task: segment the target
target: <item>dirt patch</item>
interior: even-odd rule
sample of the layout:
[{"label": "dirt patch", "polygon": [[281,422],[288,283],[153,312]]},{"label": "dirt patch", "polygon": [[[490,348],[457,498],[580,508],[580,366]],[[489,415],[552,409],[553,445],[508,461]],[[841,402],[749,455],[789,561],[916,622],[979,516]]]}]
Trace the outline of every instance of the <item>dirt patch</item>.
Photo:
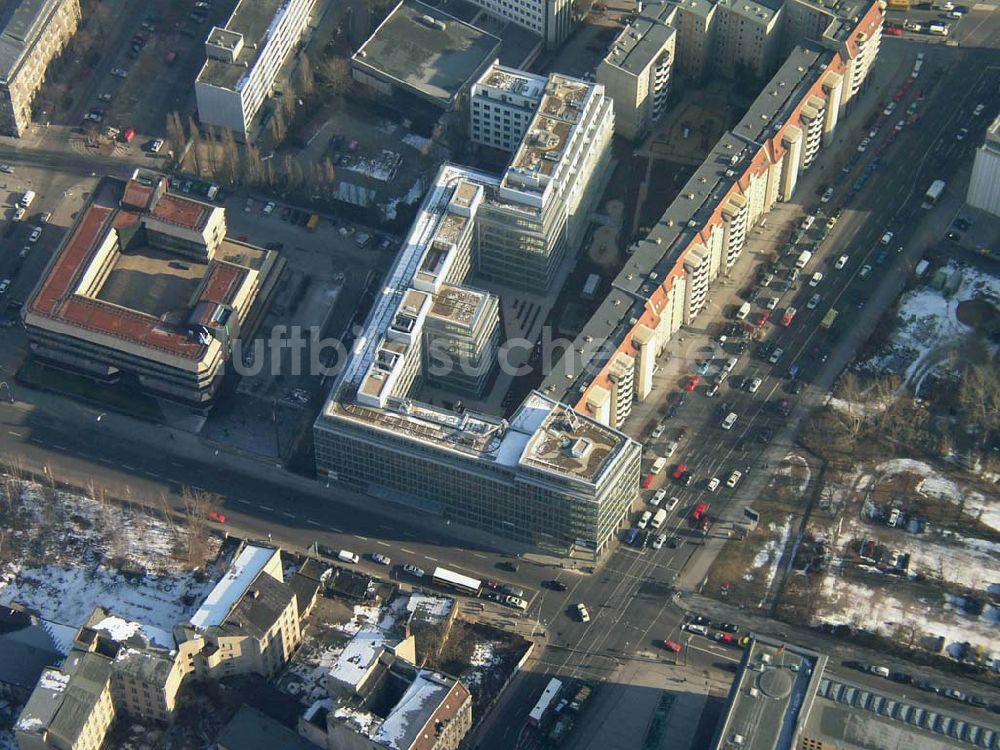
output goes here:
[{"label": "dirt patch", "polygon": [[960,322],[981,332],[992,330],[1000,323],[1000,311],[991,303],[983,299],[973,299],[960,302],[957,307],[956,316]]}]

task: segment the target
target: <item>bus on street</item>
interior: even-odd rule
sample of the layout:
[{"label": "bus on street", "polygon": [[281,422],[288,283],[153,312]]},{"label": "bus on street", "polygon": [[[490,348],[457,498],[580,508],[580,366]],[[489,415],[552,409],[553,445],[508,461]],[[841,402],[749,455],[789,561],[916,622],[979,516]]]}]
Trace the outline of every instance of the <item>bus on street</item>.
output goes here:
[{"label": "bus on street", "polygon": [[558,696],[562,688],[562,682],[552,677],[536,704],[529,714],[528,721],[529,725],[538,727],[542,722],[554,701]]},{"label": "bus on street", "polygon": [[482,587],[482,583],[477,579],[446,569],[442,567],[436,567],[433,573],[432,579],[434,583],[444,588],[449,589],[458,593],[473,596],[478,596]]},{"label": "bus on street", "polygon": [[938,179],[933,182],[925,194],[922,206],[925,209],[929,209],[936,205],[937,201],[941,196],[946,186],[945,181]]}]

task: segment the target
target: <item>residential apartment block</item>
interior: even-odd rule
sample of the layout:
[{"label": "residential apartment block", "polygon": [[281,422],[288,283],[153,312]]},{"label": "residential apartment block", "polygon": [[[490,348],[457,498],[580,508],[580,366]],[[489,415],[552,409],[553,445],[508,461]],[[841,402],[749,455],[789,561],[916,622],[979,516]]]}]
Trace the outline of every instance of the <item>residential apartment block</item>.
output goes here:
[{"label": "residential apartment block", "polygon": [[461,681],[442,673],[416,667],[413,635],[401,640],[375,628],[362,628],[347,645],[326,677],[329,697],[312,704],[299,721],[299,734],[325,750],[456,750],[472,725],[472,695]]},{"label": "residential apartment block", "polygon": [[307,26],[315,0],[240,0],[223,27],[213,27],[205,42],[206,61],[196,79],[195,88],[199,118],[202,124],[227,128],[235,132],[238,138],[249,139],[252,122],[265,101],[272,94],[276,76],[294,52]]},{"label": "residential apartment block", "polygon": [[230,676],[252,674],[271,677],[285,664],[301,641],[301,625],[295,590],[284,582],[279,549],[248,544],[239,551],[225,576],[218,582],[189,620],[176,625],[172,633],[141,623],[128,621],[98,606],[75,634],[71,651],[62,666],[45,670],[15,725],[19,750],[99,750],[115,717],[121,715],[137,721],[172,722],[179,692],[185,680],[215,680]]},{"label": "residential apartment block", "polygon": [[967,202],[972,206],[988,212],[996,216],[1000,216],[1000,117],[997,117],[987,130],[984,142],[977,150],[975,155],[972,174],[967,195]]},{"label": "residential apartment block", "polygon": [[81,17],[80,0],[7,0],[0,4],[0,107],[0,133],[13,136],[21,136],[31,123],[32,102],[43,82],[50,62],[60,53],[77,30]]},{"label": "residential apartment block", "polygon": [[536,34],[542,38],[547,48],[556,49],[568,38],[582,18],[582,14],[575,12],[573,0],[471,0],[475,4],[493,15],[511,22]]},{"label": "residential apartment block", "polygon": [[884,14],[880,3],[859,7],[852,23],[837,18],[827,31],[825,42],[797,44],[739,123],[719,141],[646,238],[638,242],[607,297],[578,336],[563,364],[555,367],[539,389],[545,396],[572,405],[581,413],[611,426],[622,426],[632,401],[645,399],[650,395],[656,358],[681,325],[693,323],[704,309],[714,280],[727,275],[744,250],[749,230],[779,201],[790,200],[800,174],[811,166],[820,149],[829,142],[871,69],[873,49],[876,53]]},{"label": "residential apartment block", "polygon": [[840,97],[841,109],[856,94],[878,52],[882,26],[853,34],[856,21],[871,5],[860,0],[840,0],[825,4],[804,0],[771,0],[762,3],[751,0],[654,0],[619,34],[597,70],[597,78],[615,103],[616,133],[632,140],[642,139],[663,112],[672,77],[679,74],[694,82],[713,74],[733,78],[744,74],[760,79],[770,77],[799,43],[812,42],[841,54],[848,83]]},{"label": "residential apartment block", "polygon": [[169,192],[169,181],[162,175],[137,169],[130,180],[103,178],[81,210],[22,312],[32,356],[101,383],[131,382],[149,394],[203,411],[210,407],[231,355],[231,341],[254,329],[284,263],[279,255],[226,237],[225,209]]}]

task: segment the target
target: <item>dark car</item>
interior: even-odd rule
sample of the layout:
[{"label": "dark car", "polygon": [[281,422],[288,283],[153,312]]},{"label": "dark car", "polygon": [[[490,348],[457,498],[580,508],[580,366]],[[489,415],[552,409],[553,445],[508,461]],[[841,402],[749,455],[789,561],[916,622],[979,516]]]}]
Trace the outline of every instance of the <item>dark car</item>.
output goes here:
[{"label": "dark car", "polygon": [[942,688],[929,680],[921,680],[913,683],[918,689],[937,694],[942,693]]},{"label": "dark car", "polygon": [[548,581],[543,582],[543,585],[551,590],[556,591],[565,591],[569,588],[564,582],[557,580],[553,579]]},{"label": "dark car", "polygon": [[494,580],[490,579],[484,579],[483,582],[484,587],[494,590],[499,590],[502,588],[502,584]]},{"label": "dark car", "polygon": [[324,545],[317,545],[317,552],[324,557],[333,558],[337,558],[337,550],[331,547]]},{"label": "dark car", "polygon": [[888,680],[902,684],[911,684],[913,681],[912,675],[904,672],[894,671],[890,673]]},{"label": "dark car", "polygon": [[961,239],[961,235],[958,233],[953,231],[949,231],[945,236],[949,241],[957,242]]},{"label": "dark car", "polygon": [[498,563],[497,566],[500,569],[505,570],[511,572],[517,572],[519,569],[519,564],[515,561],[506,560]]},{"label": "dark car", "polygon": [[710,619],[702,615],[694,615],[690,621],[692,624],[708,626],[710,623]]},{"label": "dark car", "polygon": [[740,627],[738,624],[730,623],[722,623],[719,625],[719,629],[727,633],[735,633],[739,631]]},{"label": "dark car", "polygon": [[875,261],[876,265],[881,265],[885,263],[888,258],[888,254],[886,251],[882,251],[876,256]]},{"label": "dark car", "polygon": [[523,599],[524,595],[524,591],[520,588],[510,584],[500,584],[499,590],[509,595],[518,597]]},{"label": "dark car", "polygon": [[971,224],[967,219],[963,218],[958,218],[953,222],[953,226],[954,226],[959,230],[964,232],[970,230]]},{"label": "dark car", "polygon": [[986,707],[986,702],[979,696],[970,694],[966,698],[966,703],[973,706],[978,707]]},{"label": "dark car", "polygon": [[800,380],[791,381],[786,388],[787,392],[793,395],[798,395],[804,388],[804,384]]},{"label": "dark car", "polygon": [[773,430],[768,427],[764,427],[758,432],[757,439],[759,443],[766,444],[770,442],[773,437]]}]

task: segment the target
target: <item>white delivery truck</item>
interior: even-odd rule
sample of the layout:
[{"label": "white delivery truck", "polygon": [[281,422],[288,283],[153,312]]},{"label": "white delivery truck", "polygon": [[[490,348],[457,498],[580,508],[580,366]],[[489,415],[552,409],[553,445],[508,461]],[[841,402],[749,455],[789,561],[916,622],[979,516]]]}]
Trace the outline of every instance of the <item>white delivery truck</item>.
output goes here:
[{"label": "white delivery truck", "polygon": [[36,196],[35,191],[27,190],[23,195],[18,204],[26,209],[30,207],[32,203]]},{"label": "white delivery truck", "polygon": [[800,254],[796,260],[795,267],[800,270],[804,269],[807,264],[808,264],[812,257],[812,252],[807,250],[803,250]]},{"label": "white delivery truck", "polygon": [[664,523],[667,517],[667,511],[661,507],[656,512],[650,522],[650,528],[657,531]]},{"label": "white delivery truck", "polygon": [[354,564],[358,564],[360,560],[359,556],[357,554],[347,550],[340,550],[337,555],[337,558],[343,562]]},{"label": "white delivery truck", "polygon": [[738,310],[736,314],[736,318],[740,320],[745,320],[749,315],[751,311],[752,307],[749,302],[744,302]]}]

